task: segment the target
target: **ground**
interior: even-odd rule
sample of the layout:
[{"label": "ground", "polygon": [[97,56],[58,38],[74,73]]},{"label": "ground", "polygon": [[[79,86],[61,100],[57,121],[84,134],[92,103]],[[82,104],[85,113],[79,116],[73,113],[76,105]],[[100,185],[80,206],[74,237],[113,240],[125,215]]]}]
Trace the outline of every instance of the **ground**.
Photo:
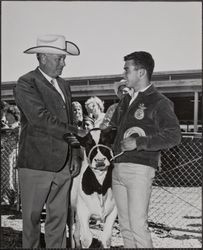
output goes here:
[{"label": "ground", "polygon": [[[170,230],[166,228],[162,228],[157,226],[151,223],[150,229],[152,236],[153,244],[155,248],[202,248],[202,237],[201,233],[197,233],[184,231]],[[1,206],[1,248],[7,249],[22,248],[22,217],[21,212],[19,212],[7,205],[3,205],[5,206]],[[123,248],[123,243],[122,238],[120,234],[118,222],[116,220],[114,227],[112,235],[112,241],[111,246],[115,248]],[[101,224],[91,223],[91,231],[95,237],[99,237],[101,230]],[[42,218],[42,242],[43,244],[44,222],[44,218]]]}]

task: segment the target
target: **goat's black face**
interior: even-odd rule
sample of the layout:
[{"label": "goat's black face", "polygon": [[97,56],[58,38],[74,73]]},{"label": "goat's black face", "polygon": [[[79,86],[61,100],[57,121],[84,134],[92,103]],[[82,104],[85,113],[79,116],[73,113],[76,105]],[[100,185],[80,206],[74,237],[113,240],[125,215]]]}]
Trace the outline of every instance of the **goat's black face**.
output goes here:
[{"label": "goat's black face", "polygon": [[111,147],[116,134],[116,130],[113,128],[103,130],[99,129],[94,129],[90,130],[88,134],[84,137],[83,138],[79,137],[77,137],[81,144],[85,149],[88,160],[91,168],[96,169],[101,171],[106,169],[110,164],[110,159],[113,157]]}]

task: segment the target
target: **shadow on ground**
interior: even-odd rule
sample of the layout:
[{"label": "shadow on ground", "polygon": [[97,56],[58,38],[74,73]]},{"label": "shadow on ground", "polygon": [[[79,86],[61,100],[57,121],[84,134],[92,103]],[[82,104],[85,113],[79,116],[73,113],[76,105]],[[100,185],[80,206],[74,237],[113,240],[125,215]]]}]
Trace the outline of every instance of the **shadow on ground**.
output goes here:
[{"label": "shadow on ground", "polygon": [[[11,227],[1,227],[0,238],[0,248],[11,249],[18,248],[22,248],[22,231],[16,230]],[[8,218],[10,220],[15,220],[22,219],[22,214],[19,210],[18,212],[15,207],[12,207],[8,205],[1,205],[1,215],[9,215]],[[45,244],[44,235],[45,234],[41,233],[40,238],[41,248],[45,248]],[[44,222],[46,217],[45,214],[42,214],[41,218],[41,222]],[[67,240],[67,248],[70,248],[70,241],[68,237]]]},{"label": "shadow on ground", "polygon": [[[13,229],[9,227],[1,227],[1,242],[0,247],[6,249],[22,248],[22,231],[18,231]],[[40,248],[45,248],[45,244],[44,235],[45,234],[41,233],[40,238]],[[68,237],[67,240],[67,248],[70,248],[69,241]]]},{"label": "shadow on ground", "polygon": [[22,248],[22,232],[20,231],[15,230],[9,227],[1,227],[1,248],[13,249],[14,248]]},{"label": "shadow on ground", "polygon": [[180,235],[170,234],[167,236],[165,237],[168,238],[166,237],[178,240],[186,240],[195,239],[201,242],[199,243],[202,243],[202,238],[200,234],[200,237],[197,233],[197,235],[190,235],[186,234]]}]

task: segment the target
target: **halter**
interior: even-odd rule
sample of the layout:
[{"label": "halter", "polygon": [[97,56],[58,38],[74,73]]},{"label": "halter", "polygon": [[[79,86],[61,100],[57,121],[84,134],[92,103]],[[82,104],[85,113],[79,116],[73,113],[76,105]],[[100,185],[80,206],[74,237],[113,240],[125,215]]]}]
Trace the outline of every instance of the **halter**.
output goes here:
[{"label": "halter", "polygon": [[93,146],[88,155],[87,159],[90,164],[91,160],[90,162],[90,156],[93,150],[96,148],[102,147],[108,149],[110,153],[111,158],[110,161],[114,160],[115,158],[123,154],[125,152],[122,152],[114,156],[113,153],[112,149],[109,147],[105,145],[101,144],[96,144],[98,145]]}]

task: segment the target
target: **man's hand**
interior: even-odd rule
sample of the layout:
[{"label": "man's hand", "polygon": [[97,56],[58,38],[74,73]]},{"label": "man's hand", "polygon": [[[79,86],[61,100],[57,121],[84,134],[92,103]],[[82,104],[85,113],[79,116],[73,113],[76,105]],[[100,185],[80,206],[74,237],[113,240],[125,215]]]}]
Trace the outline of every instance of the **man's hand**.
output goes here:
[{"label": "man's hand", "polygon": [[80,172],[82,161],[79,157],[74,157],[76,156],[72,157],[70,169],[71,176],[73,177],[77,176]]},{"label": "man's hand", "polygon": [[65,136],[63,137],[66,142],[73,148],[80,148],[80,144],[76,137],[72,134],[68,133],[63,135]]},{"label": "man's hand", "polygon": [[82,163],[83,157],[83,153],[81,148],[72,148],[72,153],[70,167],[70,172],[72,177],[74,177],[78,175],[80,171]]},{"label": "man's hand", "polygon": [[135,137],[131,136],[130,136],[126,138],[121,141],[121,150],[124,151],[129,151],[133,150],[137,148],[136,139]]},{"label": "man's hand", "polygon": [[78,129],[77,134],[79,137],[85,137],[88,133],[88,131],[83,129]]}]

